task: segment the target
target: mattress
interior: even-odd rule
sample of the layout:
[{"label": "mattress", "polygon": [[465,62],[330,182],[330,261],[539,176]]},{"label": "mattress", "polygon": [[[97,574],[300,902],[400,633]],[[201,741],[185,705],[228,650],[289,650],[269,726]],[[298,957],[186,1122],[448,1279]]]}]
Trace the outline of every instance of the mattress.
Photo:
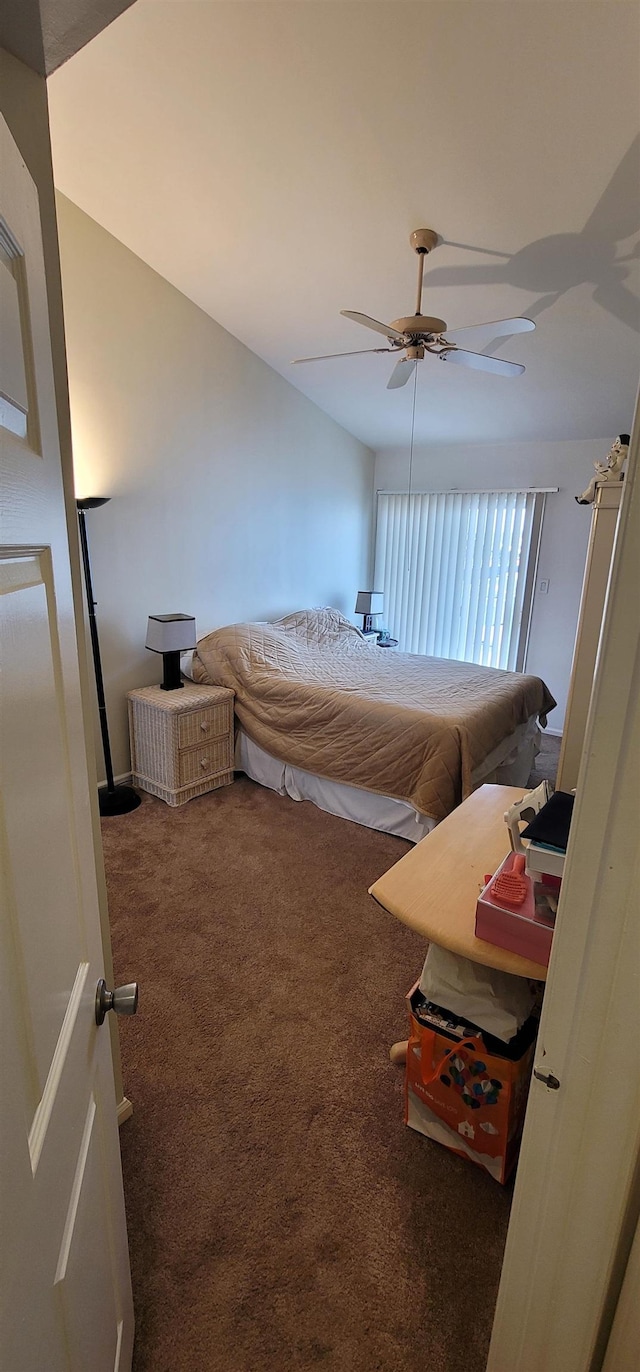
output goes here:
[{"label": "mattress", "polygon": [[334,610],[303,611],[270,625],[238,624],[218,630],[199,641],[193,663],[194,680],[226,685],[234,690],[236,716],[244,733],[269,756],[309,775],[404,802],[419,814],[438,822],[472,791],[480,769],[504,756],[506,742],[536,715],[543,723],[555,702],[540,678],[455,661],[381,651],[368,645],[358,630]]}]

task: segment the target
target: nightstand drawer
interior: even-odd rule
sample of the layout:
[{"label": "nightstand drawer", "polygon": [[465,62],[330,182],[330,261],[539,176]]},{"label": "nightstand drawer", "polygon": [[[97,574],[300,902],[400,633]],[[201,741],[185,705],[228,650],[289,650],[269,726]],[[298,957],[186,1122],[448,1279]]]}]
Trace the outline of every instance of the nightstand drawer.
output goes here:
[{"label": "nightstand drawer", "polygon": [[218,738],[222,735],[228,734],[230,725],[230,706],[225,702],[201,710],[189,712],[178,717],[178,749],[183,749]]},{"label": "nightstand drawer", "polygon": [[179,767],[178,786],[183,787],[229,769],[233,766],[230,741],[228,735],[205,743],[201,746],[180,753],[178,761]]}]

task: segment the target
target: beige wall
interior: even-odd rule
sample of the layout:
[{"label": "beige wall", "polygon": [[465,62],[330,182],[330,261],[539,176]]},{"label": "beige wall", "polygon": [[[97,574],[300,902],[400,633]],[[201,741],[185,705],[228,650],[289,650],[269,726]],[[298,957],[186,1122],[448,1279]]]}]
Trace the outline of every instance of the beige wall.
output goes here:
[{"label": "beige wall", "polygon": [[352,617],[357,589],[368,584],[374,463],[371,452],[63,196],[57,199],[77,493],[110,495],[111,503],[87,517],[115,774],[129,770],[125,696],[132,687],[160,680],[161,660],[143,648],[149,613],[194,613],[199,634],[235,620],[271,618],[304,606],[331,604]]},{"label": "beige wall", "polygon": [[[549,717],[549,729],[554,732],[562,731],[567,696],[590,524],[590,507],[576,505],[574,496],[584,490],[593,474],[593,462],[605,459],[611,441],[593,440],[547,443],[517,443],[490,445],[434,445],[414,452],[413,487],[418,490],[483,489],[521,489],[529,487],[559,487],[558,493],[547,497],[526,670],[543,678],[559,704]],[[376,454],[375,489],[407,490],[408,462],[406,450],[385,449]],[[542,580],[549,580],[549,594],[540,594],[539,587]]]}]

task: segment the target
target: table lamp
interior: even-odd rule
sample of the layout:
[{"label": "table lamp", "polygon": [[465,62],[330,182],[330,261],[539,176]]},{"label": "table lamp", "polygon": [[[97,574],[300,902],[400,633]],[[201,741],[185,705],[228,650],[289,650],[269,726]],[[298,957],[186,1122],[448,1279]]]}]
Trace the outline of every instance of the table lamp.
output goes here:
[{"label": "table lamp", "polygon": [[180,670],[180,653],[196,647],[195,617],[183,614],[149,615],[145,648],[163,655],[163,679],[161,685],[162,690],[172,690],[183,687]]},{"label": "table lamp", "polygon": [[383,614],[383,593],[376,591],[358,591],[355,612],[363,615],[363,621],[362,632],[366,634],[375,632],[373,620]]}]

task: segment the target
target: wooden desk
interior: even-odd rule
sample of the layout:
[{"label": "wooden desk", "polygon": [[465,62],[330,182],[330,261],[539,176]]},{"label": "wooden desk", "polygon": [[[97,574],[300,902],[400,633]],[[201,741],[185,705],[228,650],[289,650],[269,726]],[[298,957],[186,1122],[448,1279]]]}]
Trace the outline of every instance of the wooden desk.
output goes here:
[{"label": "wooden desk", "polygon": [[477,938],[474,933],[476,902],[485,874],[493,873],[510,850],[509,836],[503,817],[510,805],[525,794],[526,789],[485,784],[477,790],[372,886],[369,892],[379,904],[429,941],[473,961],[498,970],[538,980],[546,980],[548,968]]}]

